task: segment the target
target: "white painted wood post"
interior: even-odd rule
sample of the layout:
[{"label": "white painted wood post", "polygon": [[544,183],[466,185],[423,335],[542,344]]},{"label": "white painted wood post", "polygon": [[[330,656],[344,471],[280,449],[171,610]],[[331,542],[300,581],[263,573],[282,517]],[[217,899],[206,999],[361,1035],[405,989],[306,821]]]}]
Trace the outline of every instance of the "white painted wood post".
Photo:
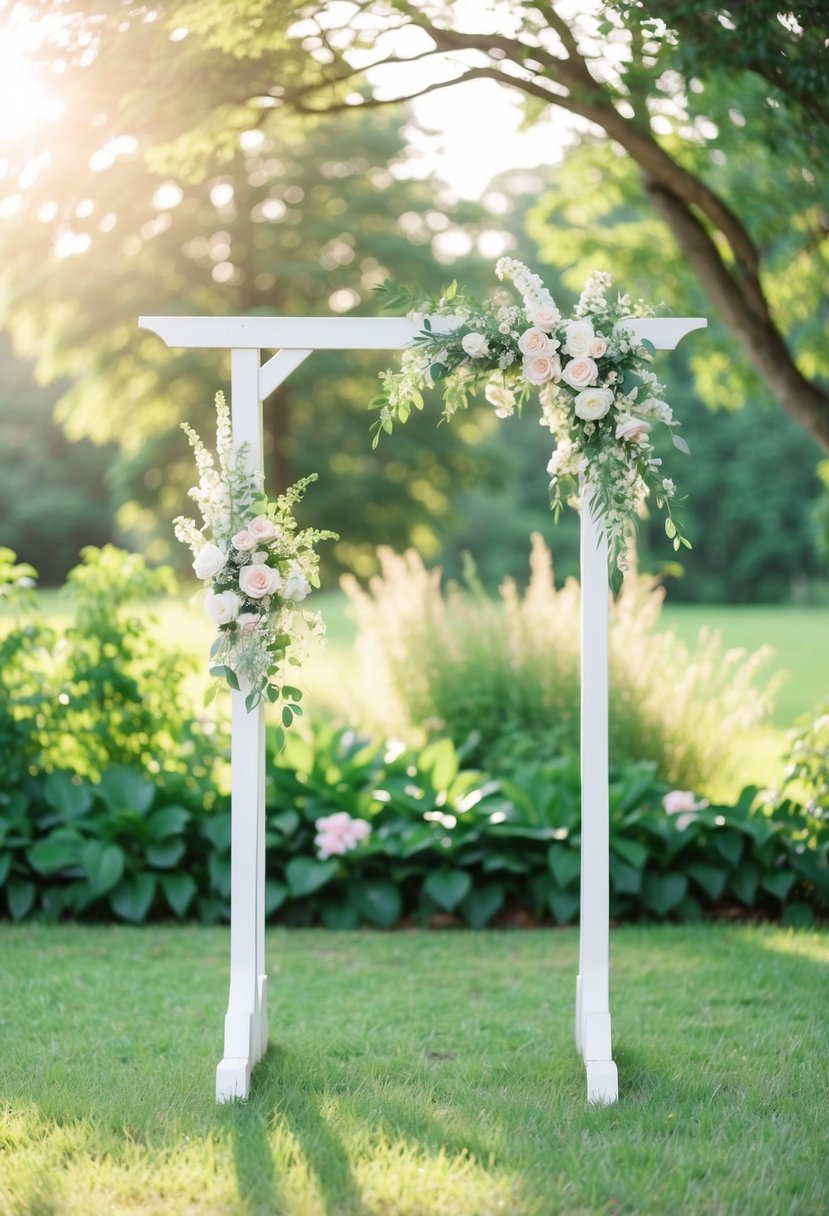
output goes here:
[{"label": "white painted wood post", "polygon": [[[251,1068],[264,1053],[267,1043],[267,981],[264,958],[264,773],[265,763],[263,706],[248,712],[245,706],[246,687],[232,692],[231,781],[231,879],[230,986],[224,1033],[224,1052],[216,1074],[216,1098],[220,1102],[249,1096]],[[263,476],[262,414],[259,393],[259,351],[235,348],[231,354],[231,411],[234,446],[248,445],[249,471]]]},{"label": "white painted wood post", "polygon": [[618,1076],[611,1049],[611,1023],[609,1007],[609,835],[608,798],[608,544],[592,512],[589,492],[582,492],[581,535],[581,876],[579,970],[576,987],[576,1041],[586,1066],[588,1102],[614,1102],[618,1095]]}]

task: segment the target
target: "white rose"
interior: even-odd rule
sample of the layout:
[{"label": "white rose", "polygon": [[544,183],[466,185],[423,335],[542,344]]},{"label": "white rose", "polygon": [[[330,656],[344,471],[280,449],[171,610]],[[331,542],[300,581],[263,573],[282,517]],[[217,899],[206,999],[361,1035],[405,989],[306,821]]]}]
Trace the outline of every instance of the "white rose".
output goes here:
[{"label": "white rose", "polygon": [[560,314],[558,310],[555,306],[541,306],[532,314],[530,318],[535,326],[544,331],[548,332],[555,328],[560,319]]},{"label": "white rose", "polygon": [[524,357],[550,356],[554,354],[557,346],[550,337],[539,328],[533,327],[524,331],[519,338],[518,343],[519,349]]},{"label": "white rose", "polygon": [[239,586],[244,595],[249,598],[258,599],[278,591],[281,581],[278,571],[262,563],[253,563],[242,568],[239,573]]},{"label": "white rose", "polygon": [[557,355],[540,355],[542,356],[527,357],[523,358],[522,372],[524,379],[533,385],[540,385],[558,377],[560,370],[559,361]]},{"label": "white rose", "polygon": [[248,524],[247,530],[253,537],[256,543],[269,541],[277,536],[278,530],[272,521],[266,516],[259,515]]},{"label": "white rose", "polygon": [[475,332],[471,332],[462,337],[462,346],[465,353],[472,358],[479,358],[484,356],[490,352],[486,338],[482,334]]},{"label": "white rose", "polygon": [[207,592],[204,605],[206,614],[210,620],[217,624],[224,624],[234,620],[238,617],[241,601],[239,597],[231,589],[220,593]]},{"label": "white rose", "polygon": [[613,402],[614,396],[610,389],[595,387],[583,390],[576,396],[575,401],[574,411],[577,416],[589,422],[596,421],[606,416]]},{"label": "white rose", "polygon": [[574,358],[581,359],[588,355],[591,343],[595,337],[592,323],[587,320],[575,320],[568,323],[566,327],[566,342],[564,348],[564,352]]},{"label": "white rose", "polygon": [[628,415],[622,415],[616,427],[615,436],[618,440],[643,445],[647,440],[647,436],[650,428],[648,423],[641,419]]},{"label": "white rose", "polygon": [[485,398],[495,409],[496,416],[503,418],[511,416],[515,408],[515,402],[513,393],[506,386],[491,382],[485,386]]},{"label": "white rose", "polygon": [[606,339],[600,336],[596,336],[589,345],[588,352],[589,356],[595,359],[600,358],[606,353],[608,345]]},{"label": "white rose", "polygon": [[280,593],[283,599],[296,602],[303,600],[309,593],[311,589],[309,582],[302,573],[296,570],[292,570],[288,575],[283,585]]},{"label": "white rose", "polygon": [[579,358],[570,360],[562,372],[562,379],[572,387],[581,389],[593,384],[598,376],[598,367],[591,358]]},{"label": "white rose", "polygon": [[208,543],[200,549],[193,563],[193,568],[197,577],[202,580],[211,579],[223,569],[227,560],[225,553],[215,544]]}]

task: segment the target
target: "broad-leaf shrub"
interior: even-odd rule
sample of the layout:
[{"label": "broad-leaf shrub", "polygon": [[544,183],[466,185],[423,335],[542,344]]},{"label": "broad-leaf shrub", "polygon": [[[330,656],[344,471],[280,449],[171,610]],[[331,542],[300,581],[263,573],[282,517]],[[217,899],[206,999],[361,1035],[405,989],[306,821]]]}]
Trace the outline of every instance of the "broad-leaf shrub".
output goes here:
[{"label": "broad-leaf shrub", "polygon": [[152,598],[173,590],[169,569],[150,570],[140,556],[110,546],[84,549],[81,562],[67,577],[74,619],[62,636],[40,618],[34,593],[22,585],[35,574],[31,567],[13,566],[14,555],[0,550],[0,582],[18,613],[13,628],[0,639],[0,728],[2,789],[13,788],[25,773],[35,774],[56,767],[95,777],[114,764],[135,767],[150,774],[175,772],[186,776],[192,787],[210,789],[209,776],[223,742],[206,738],[202,724],[194,719],[181,689],[189,661],[160,647],[153,627]]},{"label": "broad-leaf shrub", "polygon": [[[520,767],[500,780],[465,766],[466,758],[444,739],[415,752],[398,744],[375,745],[350,732],[321,728],[305,739],[293,733],[268,765],[266,912],[284,923],[354,928],[361,924],[390,927],[404,916],[418,923],[463,923],[475,928],[514,921],[521,913],[568,924],[578,915],[580,851],[579,764],[574,754]],[[59,771],[28,781],[0,806],[0,902],[10,916],[113,918],[138,923],[150,917],[196,917],[207,923],[228,917],[230,888],[230,811],[225,797],[209,812],[184,778],[169,774],[161,783],[125,766],[112,766],[96,782]],[[667,789],[650,764],[629,764],[610,771],[611,911],[619,919],[695,920],[714,911],[762,914],[802,925],[829,911],[829,826],[825,818],[788,801],[773,804],[749,787],[734,807],[704,806],[689,817],[667,815],[662,802]],[[343,855],[320,859],[314,844],[318,819],[340,811],[371,822],[369,840]]]},{"label": "broad-leaf shrub", "polygon": [[[399,555],[380,549],[381,572],[364,592],[352,577],[342,581],[356,611],[364,677],[352,691],[364,720],[370,728],[393,729],[412,741],[423,727],[428,734],[449,736],[456,744],[476,735],[475,761],[503,771],[520,762],[578,749],[580,692],[579,659],[580,589],[574,579],[555,587],[550,554],[537,534],[533,538],[530,583],[522,598],[511,579],[503,583],[498,598],[489,597],[474,579],[441,591],[439,570],[427,571],[416,552]],[[650,577],[630,577],[610,612],[610,757],[618,764],[654,762],[661,778],[675,786],[701,789],[727,775],[734,741],[769,709],[769,691],[757,687],[756,676],[769,652],[723,651],[716,635],[701,636],[693,653],[671,633],[657,630],[664,592]]]}]

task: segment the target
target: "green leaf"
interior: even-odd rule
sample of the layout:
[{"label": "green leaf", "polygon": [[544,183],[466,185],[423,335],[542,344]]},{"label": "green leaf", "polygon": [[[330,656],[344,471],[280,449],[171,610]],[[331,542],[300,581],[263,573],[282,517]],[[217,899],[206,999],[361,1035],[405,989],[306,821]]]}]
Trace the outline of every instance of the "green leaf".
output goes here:
[{"label": "green leaf", "polygon": [[42,875],[47,876],[78,866],[80,862],[80,855],[84,839],[68,828],[58,828],[45,839],[36,843],[27,853],[27,858],[32,866]]},{"label": "green leaf", "polygon": [[338,867],[338,862],[334,859],[321,861],[305,857],[295,857],[288,862],[285,870],[285,874],[290,892],[292,898],[301,898],[312,894],[327,884],[336,874]]},{"label": "green leaf", "polygon": [[800,901],[795,901],[783,910],[781,921],[783,926],[797,928],[811,928],[814,924],[814,914],[808,904]]},{"label": "green leaf", "polygon": [[111,894],[109,902],[116,915],[132,923],[139,924],[146,919],[156,891],[156,880],[154,876],[143,872],[122,881]]},{"label": "green leaf", "polygon": [[441,869],[430,873],[426,878],[423,887],[424,893],[440,907],[447,911],[452,911],[465,897],[470,891],[472,884],[470,875],[463,870]]},{"label": "green leaf", "polygon": [[337,931],[358,929],[360,922],[360,915],[356,907],[346,901],[322,901],[320,909],[320,914],[323,925],[328,929]]},{"label": "green leaf", "polygon": [[13,860],[11,852],[6,852],[0,855],[0,887],[2,887],[8,876]]},{"label": "green leaf", "polygon": [[43,789],[45,801],[64,818],[70,820],[82,817],[93,805],[93,794],[89,787],[68,773],[61,771],[54,771],[45,778]]},{"label": "green leaf", "polygon": [[229,850],[231,842],[232,824],[230,811],[217,811],[200,820],[201,830],[203,834],[218,852],[223,853]]},{"label": "green leaf", "polygon": [[748,908],[753,908],[760,879],[760,872],[757,866],[749,861],[742,861],[732,874],[730,880],[730,887],[736,898]]},{"label": "green leaf", "polygon": [[667,536],[672,539],[676,536],[677,532],[676,526],[673,520],[669,516],[665,521],[664,528]]},{"label": "green leaf", "polygon": [[611,889],[617,894],[639,895],[641,888],[642,874],[640,870],[628,865],[612,852],[610,858],[610,869]]},{"label": "green leaf", "polygon": [[167,874],[159,876],[159,882],[165,898],[172,911],[179,917],[184,917],[197,891],[197,885],[190,874]]},{"label": "green leaf", "polygon": [[559,887],[563,889],[571,886],[578,880],[580,873],[580,857],[578,851],[566,845],[556,843],[550,846],[547,853],[548,865]]},{"label": "green leaf", "polygon": [[439,791],[447,790],[458,774],[458,758],[452,739],[444,738],[427,745],[420,754],[418,761],[418,768],[420,772],[429,774],[434,788]]},{"label": "green leaf", "polygon": [[155,798],[155,785],[138,771],[119,765],[114,765],[103,772],[99,785],[99,792],[111,811],[132,810],[142,815],[148,812]]},{"label": "green leaf", "polygon": [[161,869],[169,869],[176,866],[185,853],[185,843],[181,838],[165,840],[151,845],[146,849],[146,860],[151,866]]},{"label": "green leaf", "polygon": [[402,900],[396,885],[385,880],[353,881],[349,887],[349,901],[364,919],[381,928],[389,928],[397,921],[402,909]]},{"label": "green leaf", "polygon": [[715,828],[713,835],[713,845],[720,854],[732,867],[736,866],[741,856],[743,848],[743,838],[739,832],[728,828]]},{"label": "green leaf", "polygon": [[290,836],[298,829],[300,822],[300,818],[297,812],[291,808],[273,815],[269,816],[267,822],[269,827],[273,827],[286,836]]},{"label": "green leaf", "polygon": [[222,897],[229,898],[231,890],[231,866],[230,857],[226,854],[211,854],[208,859],[208,872],[212,887]]},{"label": "green leaf", "polygon": [[172,836],[180,834],[192,817],[189,811],[179,805],[170,805],[153,812],[149,818],[148,825],[152,839],[157,841]]},{"label": "green leaf", "polygon": [[686,871],[694,881],[706,894],[714,904],[718,901],[725,890],[728,879],[728,871],[721,867],[717,867],[702,863],[693,863],[686,866]]},{"label": "green leaf", "polygon": [[675,906],[674,913],[682,923],[699,923],[703,918],[703,910],[698,900],[691,895],[687,895]]},{"label": "green leaf", "polygon": [[9,912],[13,920],[17,922],[23,919],[31,909],[35,901],[36,889],[33,883],[16,879],[9,882],[6,888],[6,898]]},{"label": "green leaf", "polygon": [[687,893],[688,881],[684,875],[674,874],[663,875],[645,874],[643,878],[642,893],[642,902],[645,907],[656,915],[662,917],[666,916],[684,897]]},{"label": "green leaf", "polygon": [[264,906],[265,916],[268,917],[278,910],[285,902],[288,897],[288,887],[283,883],[273,879],[266,879],[265,883],[264,898]]},{"label": "green leaf", "polygon": [[687,443],[683,438],[672,431],[671,434],[672,443],[676,448],[685,454],[690,456],[691,452]]},{"label": "green leaf", "polygon": [[505,895],[503,886],[499,883],[490,883],[479,886],[474,886],[460,903],[459,909],[470,928],[477,930],[484,928],[500,909],[503,904]]},{"label": "green leaf", "polygon": [[797,875],[792,870],[777,870],[764,876],[761,884],[763,888],[782,902],[784,902],[796,881]]},{"label": "green leaf", "polygon": [[84,847],[81,854],[81,863],[94,897],[109,891],[119,883],[123,875],[125,866],[125,856],[123,850],[115,844],[105,845],[98,841],[89,841]]},{"label": "green leaf", "polygon": [[553,890],[548,894],[547,901],[548,906],[557,924],[567,924],[573,919],[579,909],[580,897],[577,892],[557,890]]},{"label": "green leaf", "polygon": [[643,870],[648,860],[648,849],[639,842],[615,835],[610,840],[610,849],[636,870]]}]

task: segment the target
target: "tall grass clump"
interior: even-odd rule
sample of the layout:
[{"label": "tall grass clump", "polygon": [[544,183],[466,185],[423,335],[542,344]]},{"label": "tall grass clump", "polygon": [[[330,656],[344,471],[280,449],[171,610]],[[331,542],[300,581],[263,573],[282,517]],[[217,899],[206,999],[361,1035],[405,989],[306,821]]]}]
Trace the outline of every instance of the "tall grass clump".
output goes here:
[{"label": "tall grass clump", "polygon": [[[497,596],[488,595],[470,570],[463,583],[442,587],[440,570],[427,570],[415,551],[397,555],[385,547],[378,551],[381,571],[364,590],[352,576],[342,580],[359,625],[357,644],[363,674],[353,695],[366,727],[396,733],[411,741],[430,735],[446,735],[492,770],[579,747],[580,586],[573,578],[556,588],[551,555],[540,536],[533,534],[529,583],[523,596],[513,580],[504,580]],[[664,590],[651,576],[630,575],[610,611],[610,741],[612,762],[655,761],[661,777],[674,786],[705,791],[713,782],[730,777],[730,755],[740,734],[760,721],[770,706],[770,686],[758,684],[758,675],[771,651],[724,650],[717,633],[702,631],[692,651],[673,634],[658,629]]]}]

